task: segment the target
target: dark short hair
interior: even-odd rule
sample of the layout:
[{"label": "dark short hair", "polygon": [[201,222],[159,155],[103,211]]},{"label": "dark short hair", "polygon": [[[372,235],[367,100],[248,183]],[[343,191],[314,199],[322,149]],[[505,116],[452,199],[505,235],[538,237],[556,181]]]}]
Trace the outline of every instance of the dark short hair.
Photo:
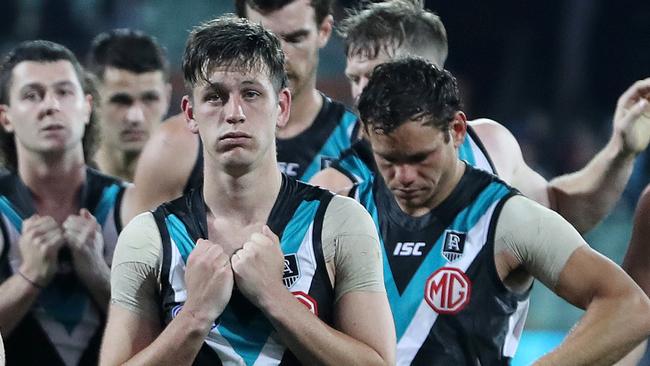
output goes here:
[{"label": "dark short hair", "polygon": [[87,56],[87,67],[99,80],[103,79],[105,70],[108,66],[132,72],[136,74],[155,71],[162,71],[166,80],[169,76],[169,64],[167,59],[165,50],[158,44],[155,38],[137,30],[127,29],[117,29],[102,33],[96,36],[91,45],[91,48]]},{"label": "dark short hair", "polygon": [[[72,52],[64,46],[53,42],[41,40],[23,42],[10,51],[3,60],[0,66],[0,104],[10,105],[10,91],[13,70],[19,63],[27,61],[42,63],[50,63],[60,61],[68,61],[73,67],[84,93],[93,95],[93,101],[97,101],[95,87],[91,77],[87,74]],[[9,170],[17,171],[17,156],[14,135],[0,127],[0,154],[5,165]],[[91,160],[96,148],[98,128],[94,107],[89,122],[86,126],[82,141],[86,163]]]},{"label": "dark short hair", "polygon": [[421,116],[426,117],[425,123],[443,131],[448,131],[456,113],[461,110],[461,103],[459,91],[456,79],[450,72],[438,68],[433,64],[423,59],[417,58],[405,58],[379,65],[375,68],[367,85],[361,94],[358,107],[364,128],[387,134],[413,118]]},{"label": "dark short hair", "polygon": [[442,67],[446,59],[448,52],[447,34],[443,23],[435,13],[425,10],[419,0],[394,0],[378,3],[371,3],[361,8],[350,10],[347,16],[337,28],[338,33],[344,38],[346,56],[363,55],[374,59],[382,49],[389,51],[399,48],[406,48],[411,51],[413,55],[423,57],[427,51],[434,51],[438,57],[437,63]]},{"label": "dark short hair", "polygon": [[[296,0],[235,0],[235,6],[237,15],[241,17],[247,17],[246,6],[247,5],[263,14],[278,10],[295,1]],[[310,3],[315,11],[315,21],[317,25],[320,25],[325,18],[332,13],[332,8],[333,0],[311,0]]]},{"label": "dark short hair", "polygon": [[258,70],[267,72],[272,83],[277,91],[287,86],[287,76],[284,67],[285,58],[278,38],[258,24],[254,24],[243,18],[239,18],[231,14],[228,14],[202,24],[193,29],[187,41],[183,59],[183,69],[185,81],[188,87],[192,88],[199,80],[208,81],[210,71],[216,67],[231,67],[241,69],[245,71]]}]

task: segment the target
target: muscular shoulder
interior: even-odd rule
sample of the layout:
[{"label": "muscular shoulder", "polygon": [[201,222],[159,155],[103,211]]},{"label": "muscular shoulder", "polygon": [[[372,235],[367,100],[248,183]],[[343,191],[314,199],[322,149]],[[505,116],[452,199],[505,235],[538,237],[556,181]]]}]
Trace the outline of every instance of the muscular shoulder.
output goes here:
[{"label": "muscular shoulder", "polygon": [[575,250],[586,243],[577,231],[563,218],[555,212],[523,196],[514,196],[505,203],[498,218],[495,235],[495,252],[497,256],[506,253],[516,259],[513,267],[523,267],[528,273],[542,281],[546,286],[553,289],[557,283],[560,273],[571,255]]},{"label": "muscular shoulder", "polygon": [[186,120],[182,113],[171,117],[164,121],[152,137],[152,140],[167,147],[187,147],[187,143],[197,142],[197,137],[188,129]]},{"label": "muscular shoulder", "polygon": [[523,160],[520,147],[516,139],[506,127],[499,123],[493,120],[483,118],[467,122],[479,138],[491,158],[500,177],[506,182],[511,183],[515,170]]},{"label": "muscular shoulder", "polygon": [[385,291],[383,283],[383,274],[382,259],[378,236],[373,222],[370,216],[362,206],[350,198],[339,196],[334,196],[326,212],[323,225],[322,245],[325,259],[334,269],[333,279],[335,284],[335,296],[338,301],[347,292],[360,291],[381,292]]},{"label": "muscular shoulder", "polygon": [[329,190],[335,193],[342,195],[346,195],[351,188],[353,183],[346,175],[337,170],[330,167],[320,171],[314,175],[311,179],[309,183]]},{"label": "muscular shoulder", "polygon": [[160,268],[161,242],[161,237],[153,215],[149,212],[145,212],[134,217],[122,231],[119,236],[117,245],[113,259],[113,267],[130,262],[136,262],[144,264],[152,268]]},{"label": "muscular shoulder", "polygon": [[326,211],[323,225],[324,233],[328,233],[332,235],[369,235],[376,236],[376,230],[372,219],[364,207],[351,198],[335,195],[332,199]]}]

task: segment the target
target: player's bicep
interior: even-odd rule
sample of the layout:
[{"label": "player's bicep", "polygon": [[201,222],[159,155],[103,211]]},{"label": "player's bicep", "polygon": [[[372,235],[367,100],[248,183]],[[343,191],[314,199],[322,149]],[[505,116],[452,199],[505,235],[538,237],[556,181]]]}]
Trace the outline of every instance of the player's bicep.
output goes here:
[{"label": "player's bicep", "polygon": [[119,365],[125,362],[152,343],[161,332],[160,322],[143,317],[139,314],[125,308],[118,304],[111,304],[109,310],[109,315],[102,343],[100,358],[100,365]]},{"label": "player's bicep", "polygon": [[335,327],[342,332],[367,345],[377,352],[387,364],[393,364],[395,359],[395,348],[396,342],[394,325],[386,294],[385,292],[351,291],[342,296],[336,304],[335,319]]},{"label": "player's bicep", "polygon": [[623,263],[623,267],[638,284],[639,284],[646,294],[650,294],[650,271],[647,269],[650,268],[650,186],[648,186],[642,194],[637,207],[634,218],[634,224],[629,246]]},{"label": "player's bicep", "polygon": [[546,207],[551,207],[552,203],[548,188],[548,181],[538,173],[528,166],[522,157],[516,162],[517,164],[513,173],[511,185],[519,190],[523,194],[538,203]]},{"label": "player's bicep", "polygon": [[554,292],[575,306],[585,309],[594,298],[604,298],[622,296],[634,290],[630,287],[634,284],[621,268],[604,256],[587,246],[583,246],[574,251],[561,272],[557,283],[555,287]]},{"label": "player's bicep", "polygon": [[[503,253],[510,257],[515,258],[514,263],[510,263],[510,268],[522,267],[526,272],[543,282],[547,287],[554,289],[559,279],[560,274],[573,252],[578,248],[587,244],[577,231],[563,218],[558,214],[551,210],[542,206],[523,196],[514,196],[505,203],[499,216],[495,234],[495,251],[498,255]],[[508,276],[503,274],[502,279]]]},{"label": "player's bicep", "polygon": [[504,126],[494,121],[486,119],[479,119],[481,120],[472,121],[471,125],[481,140],[494,164],[499,177],[509,184],[523,193],[523,194],[546,207],[550,205],[548,193],[548,184],[547,180],[534,170],[525,162],[520,145],[512,133]]}]

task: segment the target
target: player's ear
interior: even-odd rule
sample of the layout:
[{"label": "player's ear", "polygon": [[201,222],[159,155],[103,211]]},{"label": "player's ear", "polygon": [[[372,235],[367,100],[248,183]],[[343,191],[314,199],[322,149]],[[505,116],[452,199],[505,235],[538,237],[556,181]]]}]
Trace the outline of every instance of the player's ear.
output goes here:
[{"label": "player's ear", "polygon": [[330,14],[325,17],[319,26],[318,31],[318,42],[319,48],[325,47],[330,38],[332,34],[333,28],[333,22],[334,24],[333,16]]},{"label": "player's ear", "polygon": [[13,132],[13,126],[11,122],[8,117],[8,110],[9,106],[5,104],[0,104],[0,125],[4,130],[5,132],[9,133]]},{"label": "player's ear", "polygon": [[198,129],[198,125],[194,118],[193,113],[193,108],[192,103],[188,95],[184,95],[181,101],[181,107],[183,111],[184,116],[189,129],[193,133],[198,134],[199,130]]},{"label": "player's ear", "polygon": [[454,118],[450,126],[450,132],[454,146],[455,148],[459,148],[462,144],[464,142],[465,136],[467,132],[467,119],[465,114],[461,111],[457,111],[454,116]]},{"label": "player's ear", "polygon": [[288,121],[290,116],[291,102],[291,94],[288,88],[284,88],[279,91],[278,96],[278,101],[279,111],[278,118],[276,122],[276,127],[284,127]]}]

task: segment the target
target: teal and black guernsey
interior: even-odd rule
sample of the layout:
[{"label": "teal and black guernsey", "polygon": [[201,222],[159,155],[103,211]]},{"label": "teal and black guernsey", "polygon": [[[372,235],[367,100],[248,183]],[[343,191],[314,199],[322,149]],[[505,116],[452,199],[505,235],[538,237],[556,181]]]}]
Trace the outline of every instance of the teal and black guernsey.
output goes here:
[{"label": "teal and black guernsey", "polygon": [[332,162],[338,159],[345,150],[349,148],[356,139],[359,124],[357,116],[341,103],[322,95],[323,101],[322,107],[311,126],[297,136],[286,139],[277,139],[277,145],[278,165],[281,171],[290,177],[304,181],[309,181],[317,172],[330,166]]},{"label": "teal and black guernsey", "polygon": [[[284,259],[284,269],[283,280],[286,287],[315,314],[327,324],[332,324],[332,314],[334,298],[333,288],[328,276],[323,255],[321,237],[324,214],[333,194],[329,192],[297,181],[283,175],[281,190],[268,219],[267,224],[280,238]],[[194,365],[219,365],[223,364],[250,365],[295,365],[300,364],[295,357],[282,343],[270,323],[258,308],[254,307],[235,287],[231,299],[224,311],[214,322],[213,326],[195,360]],[[163,250],[161,277],[161,306],[164,324],[168,324],[180,311],[186,299],[184,276],[187,259],[199,238],[207,238],[206,208],[201,190],[194,190],[180,198],[160,206],[153,214],[161,234]],[[224,227],[223,231],[236,230],[236,228]]]},{"label": "teal and black guernsey", "polygon": [[[342,153],[340,159],[332,163],[331,167],[345,175],[355,184],[360,183],[368,179],[376,173],[376,167],[371,147],[368,141],[364,139],[355,142],[351,148]],[[465,161],[470,165],[476,168],[493,174],[497,174],[496,170],[485,148],[471,126],[467,126],[467,133],[464,141],[459,150],[459,158]]]},{"label": "teal and black guernsey", "polygon": [[[90,294],[72,269],[70,251],[64,247],[59,253],[59,270],[49,285],[44,289],[30,310],[5,341],[7,365],[64,365],[69,364],[88,365],[97,364],[100,342],[104,327],[105,317],[92,299]],[[2,283],[15,273],[21,264],[18,243],[22,233],[22,222],[36,213],[31,192],[16,174],[10,173],[0,176],[0,230],[5,244],[2,250],[0,265],[0,275]],[[87,178],[79,197],[80,207],[88,209],[102,227],[105,260],[110,264],[120,229],[120,214],[119,209],[125,186],[121,181],[104,175],[87,167]]]},{"label": "teal and black guernsey", "polygon": [[385,284],[396,327],[397,339],[397,365],[508,365],[516,349],[528,306],[528,292],[519,295],[508,290],[497,275],[494,252],[494,231],[503,203],[518,192],[490,174],[468,166],[459,183],[443,202],[424,216],[412,217],[402,211],[379,175],[359,184],[355,197],[370,213],[377,227],[383,252]]}]

